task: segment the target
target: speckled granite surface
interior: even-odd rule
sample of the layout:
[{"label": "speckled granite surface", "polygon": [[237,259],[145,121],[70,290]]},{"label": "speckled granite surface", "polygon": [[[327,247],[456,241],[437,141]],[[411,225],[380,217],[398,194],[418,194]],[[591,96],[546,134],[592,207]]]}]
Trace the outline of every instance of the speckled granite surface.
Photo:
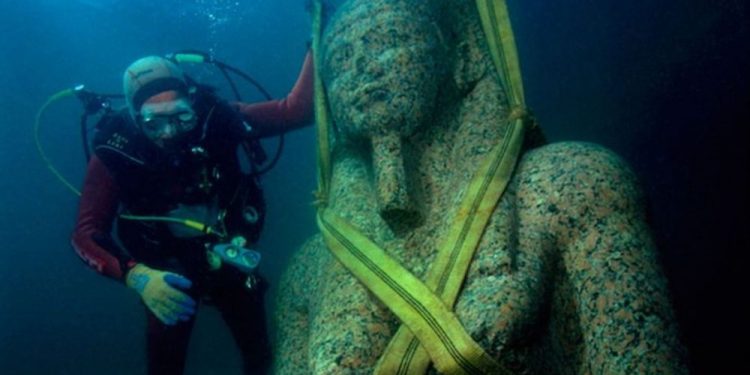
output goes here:
[{"label": "speckled granite surface", "polygon": [[[521,159],[511,183],[490,220],[454,310],[470,335],[491,355],[515,372],[537,374],[664,374],[685,372],[684,353],[678,339],[666,286],[644,218],[643,198],[631,171],[615,154],[595,144],[557,143],[528,150]],[[423,276],[435,254],[438,237],[449,225],[478,162],[502,137],[508,108],[490,60],[473,1],[348,0],[331,17],[324,33],[323,79],[327,86],[336,129],[329,207],[368,236],[419,277]],[[296,254],[280,285],[275,373],[284,374],[370,374],[400,322],[330,255],[320,236],[314,236]]]}]

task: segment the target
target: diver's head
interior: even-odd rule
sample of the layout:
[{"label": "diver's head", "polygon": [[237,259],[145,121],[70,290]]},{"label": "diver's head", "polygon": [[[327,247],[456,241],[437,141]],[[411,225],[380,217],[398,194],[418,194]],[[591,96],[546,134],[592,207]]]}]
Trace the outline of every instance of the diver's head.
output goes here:
[{"label": "diver's head", "polygon": [[156,56],[149,56],[137,60],[126,69],[123,79],[123,87],[128,108],[131,116],[145,136],[161,148],[167,148],[179,143],[178,141],[193,130],[197,124],[197,117],[189,97],[190,89],[184,74],[180,68],[169,60]]}]

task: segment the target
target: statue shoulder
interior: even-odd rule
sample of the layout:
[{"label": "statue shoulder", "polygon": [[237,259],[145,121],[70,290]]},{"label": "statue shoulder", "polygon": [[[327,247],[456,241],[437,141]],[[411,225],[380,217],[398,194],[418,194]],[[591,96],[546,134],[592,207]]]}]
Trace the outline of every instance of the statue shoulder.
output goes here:
[{"label": "statue shoulder", "polygon": [[644,199],[636,176],[624,160],[612,151],[598,144],[578,142],[559,142],[531,150],[524,155],[519,163],[516,178],[518,182],[518,197],[522,204],[536,216],[545,218],[552,227],[562,224],[583,227],[596,222],[602,217],[608,215],[642,215],[644,210]]}]

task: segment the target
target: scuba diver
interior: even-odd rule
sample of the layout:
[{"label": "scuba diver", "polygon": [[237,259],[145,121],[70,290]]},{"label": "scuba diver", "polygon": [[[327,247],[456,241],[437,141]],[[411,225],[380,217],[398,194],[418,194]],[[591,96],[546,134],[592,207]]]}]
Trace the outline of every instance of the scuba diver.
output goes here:
[{"label": "scuba diver", "polygon": [[126,108],[106,115],[98,123],[81,195],[77,221],[72,237],[73,248],[86,263],[100,273],[123,283],[138,293],[146,307],[148,374],[179,374],[183,372],[188,342],[200,302],[213,304],[220,312],[241,352],[245,373],[265,373],[270,361],[270,351],[265,324],[263,301],[265,283],[256,270],[259,254],[247,248],[258,240],[264,222],[265,206],[258,178],[258,165],[264,157],[257,140],[311,124],[313,111],[313,71],[310,53],[292,90],[285,99],[250,104],[224,101],[211,87],[198,84],[169,59],[151,56],[137,60],[126,69],[123,80]]}]

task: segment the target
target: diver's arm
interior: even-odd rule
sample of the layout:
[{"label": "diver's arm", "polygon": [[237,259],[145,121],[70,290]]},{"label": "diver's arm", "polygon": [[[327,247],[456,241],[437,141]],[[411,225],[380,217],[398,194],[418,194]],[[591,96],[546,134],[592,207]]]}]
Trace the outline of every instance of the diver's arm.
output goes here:
[{"label": "diver's arm", "polygon": [[80,200],[78,217],[71,241],[73,247],[76,252],[87,264],[98,272],[110,277],[120,280],[124,280],[124,274],[136,264],[131,257],[116,244],[115,244],[110,235],[113,221],[117,212],[118,202],[118,188],[104,165],[97,157],[93,156],[89,162]]},{"label": "diver's arm", "polygon": [[235,108],[243,115],[245,121],[253,128],[252,132],[254,136],[259,138],[277,135],[283,132],[296,129],[311,124],[313,117],[313,93],[314,73],[312,55],[308,52],[299,76],[293,88],[286,98],[251,104],[239,103],[234,103]]}]

